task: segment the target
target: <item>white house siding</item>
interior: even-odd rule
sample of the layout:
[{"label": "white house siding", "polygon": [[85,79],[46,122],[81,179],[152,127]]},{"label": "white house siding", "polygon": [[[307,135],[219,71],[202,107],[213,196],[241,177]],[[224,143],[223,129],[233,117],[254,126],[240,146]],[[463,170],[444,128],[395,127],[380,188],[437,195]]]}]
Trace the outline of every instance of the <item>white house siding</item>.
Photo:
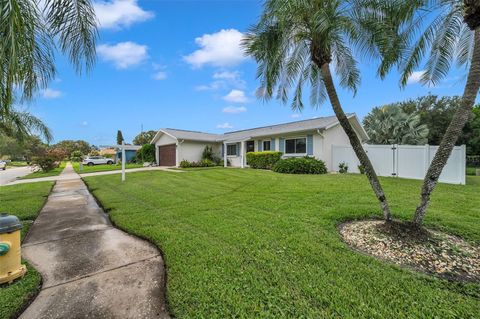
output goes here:
[{"label": "white house siding", "polygon": [[186,160],[191,162],[194,161],[196,162],[202,160],[202,154],[206,146],[208,145],[212,146],[213,151],[217,156],[221,157],[221,144],[217,143],[196,142],[194,141],[180,141],[179,143],[177,155],[177,163],[183,160]]},{"label": "white house siding", "polygon": [[337,125],[323,132],[324,139],[323,140],[323,145],[322,149],[323,153],[323,159],[326,163],[327,169],[330,171],[339,170],[335,167],[333,167],[332,160],[332,145],[341,145],[350,146],[350,142],[345,132],[341,126],[338,123]]}]

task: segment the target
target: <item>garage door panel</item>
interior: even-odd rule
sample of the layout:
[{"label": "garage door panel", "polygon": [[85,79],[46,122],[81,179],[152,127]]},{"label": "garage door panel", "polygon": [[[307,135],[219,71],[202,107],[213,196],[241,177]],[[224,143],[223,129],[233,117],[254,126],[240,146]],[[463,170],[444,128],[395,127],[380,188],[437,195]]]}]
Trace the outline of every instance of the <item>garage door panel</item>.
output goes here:
[{"label": "garage door panel", "polygon": [[167,145],[159,146],[159,165],[162,166],[175,166],[176,164],[176,145],[174,144],[169,144],[171,145]]}]

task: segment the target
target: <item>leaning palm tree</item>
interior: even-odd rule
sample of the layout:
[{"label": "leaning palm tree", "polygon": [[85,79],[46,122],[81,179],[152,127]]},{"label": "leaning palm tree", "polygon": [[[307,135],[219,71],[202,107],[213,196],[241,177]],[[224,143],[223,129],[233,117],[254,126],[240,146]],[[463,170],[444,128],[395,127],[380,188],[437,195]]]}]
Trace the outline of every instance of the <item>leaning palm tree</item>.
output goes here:
[{"label": "leaning palm tree", "polygon": [[1,0],[0,5],[0,108],[6,109],[11,107],[16,96],[18,96],[23,100],[30,100],[38,90],[46,88],[50,80],[54,78],[56,72],[54,61],[55,50],[57,46],[69,59],[75,67],[77,72],[81,73],[83,69],[88,70],[93,66],[95,59],[95,44],[97,36],[97,22],[90,0]]},{"label": "leaning palm tree", "polygon": [[260,20],[247,34],[243,44],[248,55],[252,56],[259,64],[257,74],[261,82],[260,95],[266,99],[275,97],[286,103],[289,99],[289,92],[293,87],[292,109],[303,109],[302,99],[304,85],[311,86],[310,103],[316,107],[328,97],[340,124],[344,129],[377,197],[386,220],[391,221],[390,208],[380,182],[359,138],[348,119],[339,100],[331,71],[332,66],[341,87],[356,91],[360,81],[360,72],[355,54],[378,58],[381,54],[388,54],[393,39],[389,39],[387,32],[393,31],[385,19],[390,17],[379,9],[389,10],[387,5],[382,8],[389,1],[371,0],[322,0],[267,0]]},{"label": "leaning palm tree", "polygon": [[[401,83],[405,85],[410,75],[419,67],[424,57],[427,59],[422,78],[423,83],[434,85],[447,75],[454,61],[459,67],[463,66],[468,68],[467,82],[464,90],[462,103],[455,113],[453,118],[445,133],[437,151],[426,174],[421,191],[421,199],[414,216],[413,222],[418,228],[422,225],[432,193],[436,186],[440,175],[462,131],[470,116],[480,88],[480,0],[412,0],[406,3],[410,10],[403,11],[403,20],[412,27],[405,30],[403,39],[415,38],[415,43],[401,42],[406,46],[397,48],[397,52],[402,53],[398,61],[402,72]],[[430,21],[425,25],[423,21]]]},{"label": "leaning palm tree", "polygon": [[13,138],[20,142],[25,140],[32,135],[38,135],[46,140],[47,143],[52,140],[52,135],[50,129],[38,118],[27,112],[14,110],[0,109],[0,136],[5,136]]}]

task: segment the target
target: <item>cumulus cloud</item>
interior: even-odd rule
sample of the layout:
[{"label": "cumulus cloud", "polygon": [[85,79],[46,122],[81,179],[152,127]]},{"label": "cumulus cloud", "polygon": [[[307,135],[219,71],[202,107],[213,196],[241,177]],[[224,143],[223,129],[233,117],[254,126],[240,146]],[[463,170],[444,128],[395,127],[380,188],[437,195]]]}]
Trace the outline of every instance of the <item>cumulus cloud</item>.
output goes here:
[{"label": "cumulus cloud", "polygon": [[224,113],[235,114],[242,113],[247,111],[247,108],[243,106],[239,107],[232,106],[228,106],[228,107],[223,108],[222,112]]},{"label": "cumulus cloud", "polygon": [[126,69],[133,66],[140,64],[145,61],[148,57],[148,48],[146,45],[142,45],[132,42],[129,41],[125,42],[121,42],[114,45],[104,44],[97,46],[97,52],[100,57],[101,58],[106,61],[111,62],[119,69]]},{"label": "cumulus cloud", "polygon": [[245,81],[241,77],[241,72],[237,71],[217,71],[212,75],[213,81],[209,84],[201,85],[194,87],[198,91],[206,91],[211,90],[211,91],[233,87],[239,89],[243,89],[246,85]]},{"label": "cumulus cloud", "polygon": [[225,29],[216,33],[204,35],[195,39],[196,44],[201,48],[188,55],[184,56],[184,60],[195,68],[200,68],[205,65],[210,65],[220,67],[225,67],[234,66],[239,64],[246,59],[244,52],[240,45],[243,35],[241,32],[235,29]]},{"label": "cumulus cloud", "polygon": [[422,77],[425,72],[426,71],[414,71],[410,76],[407,81],[407,84],[412,84],[419,83],[421,81]]},{"label": "cumulus cloud", "polygon": [[222,129],[230,129],[234,127],[230,124],[231,123],[226,122],[225,123],[219,124],[215,127]]},{"label": "cumulus cloud", "polygon": [[62,96],[62,92],[61,91],[48,88],[41,92],[41,96],[45,99],[54,99],[58,98]]},{"label": "cumulus cloud", "polygon": [[244,91],[233,89],[235,90],[232,90],[225,96],[223,98],[225,101],[235,103],[246,103],[248,100],[246,96]]},{"label": "cumulus cloud", "polygon": [[112,1],[98,1],[94,2],[94,7],[95,13],[99,21],[99,27],[106,29],[119,29],[130,26],[135,23],[148,20],[154,17],[153,12],[145,11],[138,5],[137,0],[114,0]]},{"label": "cumulus cloud", "polygon": [[167,77],[167,73],[163,71],[159,71],[157,72],[151,77],[155,80],[165,80]]}]

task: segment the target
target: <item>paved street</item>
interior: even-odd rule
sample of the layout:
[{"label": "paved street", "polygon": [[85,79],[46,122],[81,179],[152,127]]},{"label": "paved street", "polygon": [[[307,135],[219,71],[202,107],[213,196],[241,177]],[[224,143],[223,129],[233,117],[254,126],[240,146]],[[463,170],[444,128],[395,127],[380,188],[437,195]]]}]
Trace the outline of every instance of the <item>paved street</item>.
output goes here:
[{"label": "paved street", "polygon": [[8,167],[5,171],[1,170],[0,171],[0,186],[5,185],[11,182],[16,180],[17,177],[21,177],[31,173],[31,171],[30,167]]}]

